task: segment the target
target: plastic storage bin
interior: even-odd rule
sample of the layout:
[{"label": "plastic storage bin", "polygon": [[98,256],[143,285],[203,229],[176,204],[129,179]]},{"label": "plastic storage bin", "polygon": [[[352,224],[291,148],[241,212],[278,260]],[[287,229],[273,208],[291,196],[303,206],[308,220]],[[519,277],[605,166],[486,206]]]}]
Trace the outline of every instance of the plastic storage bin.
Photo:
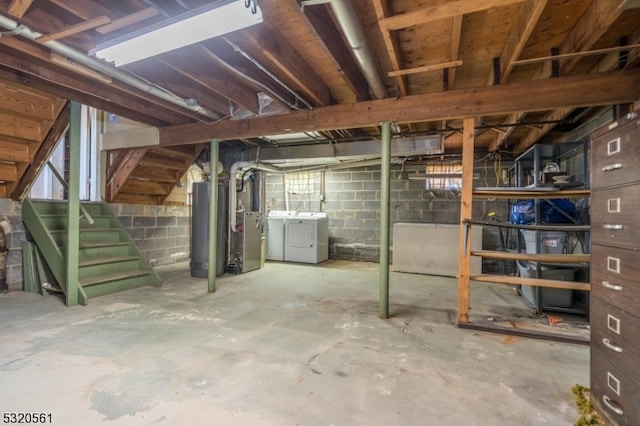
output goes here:
[{"label": "plastic storage bin", "polygon": [[520,230],[525,240],[526,253],[533,254],[539,253],[552,254],[562,254],[564,250],[565,242],[567,238],[567,233],[563,231],[537,231],[540,235],[540,251],[538,251],[536,236],[536,231],[526,230]]},{"label": "plastic storage bin", "polygon": [[[540,304],[538,304],[537,291],[537,286],[520,285],[521,294],[525,300],[530,306],[535,307],[541,306],[543,308],[567,308],[572,306],[573,290],[550,288],[545,287],[541,288],[541,297]],[[543,266],[541,270],[541,278],[568,281],[574,281],[576,270],[571,268],[548,268]],[[518,261],[518,269],[521,277],[530,278],[537,278],[537,271],[535,263],[522,261]]]}]

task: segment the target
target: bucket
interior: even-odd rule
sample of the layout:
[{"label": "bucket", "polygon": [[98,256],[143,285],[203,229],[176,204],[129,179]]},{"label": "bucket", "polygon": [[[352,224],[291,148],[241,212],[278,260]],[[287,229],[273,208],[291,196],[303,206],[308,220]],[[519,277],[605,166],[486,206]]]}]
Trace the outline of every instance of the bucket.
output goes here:
[{"label": "bucket", "polygon": [[[563,254],[565,242],[567,237],[567,233],[563,231],[542,231],[520,230],[525,240],[526,253],[531,254],[541,253],[550,254]],[[538,245],[536,239],[536,233],[539,233],[540,243],[540,251],[538,251]]]}]

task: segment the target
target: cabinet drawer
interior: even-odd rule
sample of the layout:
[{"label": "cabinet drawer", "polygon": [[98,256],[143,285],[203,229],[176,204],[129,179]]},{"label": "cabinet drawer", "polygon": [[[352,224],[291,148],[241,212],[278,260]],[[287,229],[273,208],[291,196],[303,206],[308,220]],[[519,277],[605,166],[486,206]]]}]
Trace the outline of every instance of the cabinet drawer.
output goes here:
[{"label": "cabinet drawer", "polygon": [[603,413],[613,424],[622,425],[636,426],[640,424],[640,389],[640,385],[632,380],[607,360],[596,350],[591,350],[591,399],[593,403],[598,409],[599,413]]},{"label": "cabinet drawer", "polygon": [[635,382],[640,383],[640,371],[638,367],[640,363],[640,318],[635,317],[594,297],[591,300],[590,322],[591,326],[591,345],[607,358],[610,362],[631,377]]},{"label": "cabinet drawer", "polygon": [[622,309],[628,312],[634,312],[640,317],[640,252],[624,249],[607,247],[594,244],[591,251],[591,294],[596,297]]},{"label": "cabinet drawer", "polygon": [[617,121],[617,126],[593,139],[592,148],[592,188],[598,188],[640,181],[640,170],[637,166],[640,161],[640,118],[635,114],[631,114],[630,118]]},{"label": "cabinet drawer", "polygon": [[591,202],[591,235],[593,243],[600,243],[632,248],[640,248],[640,197],[640,185],[631,185],[611,189],[604,191],[593,191]]}]

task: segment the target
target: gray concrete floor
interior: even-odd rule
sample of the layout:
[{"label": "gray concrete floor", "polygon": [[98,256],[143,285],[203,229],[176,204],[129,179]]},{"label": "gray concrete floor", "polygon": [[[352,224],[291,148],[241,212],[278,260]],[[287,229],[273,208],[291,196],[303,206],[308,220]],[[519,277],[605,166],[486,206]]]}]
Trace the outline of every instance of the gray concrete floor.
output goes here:
[{"label": "gray concrete floor", "polygon": [[[571,388],[576,383],[588,385],[589,352],[586,346],[552,342],[458,329],[455,325],[456,280],[447,278],[391,273],[391,319],[378,319],[378,268],[375,264],[328,261],[319,266],[271,263],[257,272],[219,278],[216,294],[206,294],[207,280],[190,278],[187,263],[158,269],[166,285],[161,289],[147,287],[91,300],[88,307],[66,308],[57,297],[11,292],[0,295],[0,410],[52,413],[53,424],[182,425],[572,425],[578,417]],[[474,315],[503,315],[507,310],[526,310],[510,287],[481,285],[473,288]]]}]

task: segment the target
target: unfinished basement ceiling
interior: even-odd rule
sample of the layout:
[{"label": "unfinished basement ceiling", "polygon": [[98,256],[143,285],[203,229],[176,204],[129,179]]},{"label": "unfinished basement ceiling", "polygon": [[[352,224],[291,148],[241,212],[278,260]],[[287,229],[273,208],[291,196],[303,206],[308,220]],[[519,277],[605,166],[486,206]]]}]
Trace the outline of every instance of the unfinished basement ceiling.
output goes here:
[{"label": "unfinished basement ceiling", "polygon": [[[397,123],[395,136],[442,135],[446,153],[460,152],[462,116],[479,116],[475,141],[478,151],[523,151],[560,124],[574,124],[575,110],[596,96],[596,107],[637,101],[640,34],[640,10],[632,0],[395,0],[310,1],[290,0],[258,0],[264,22],[225,35],[119,67],[90,55],[97,46],[209,4],[203,0],[131,0],[112,2],[101,0],[0,0],[2,31],[0,39],[0,83],[32,89],[58,99],[73,100],[160,129],[160,144],[198,144],[217,137],[227,149],[307,143],[320,143],[379,139],[379,121],[390,119]],[[161,188],[141,188],[137,181],[138,194],[156,193],[148,202],[160,201],[168,194]],[[152,151],[160,163],[163,156],[195,157],[200,149],[184,152]],[[554,91],[551,76],[566,78]],[[369,59],[349,48],[356,42],[358,52],[369,49]],[[127,157],[152,155],[144,151],[130,151]],[[554,62],[547,58],[551,54],[570,55]],[[583,99],[569,100],[578,93],[589,94]],[[122,164],[120,169],[134,169],[133,164]],[[121,199],[135,199],[135,192]],[[565,86],[571,95],[562,96]]]}]

